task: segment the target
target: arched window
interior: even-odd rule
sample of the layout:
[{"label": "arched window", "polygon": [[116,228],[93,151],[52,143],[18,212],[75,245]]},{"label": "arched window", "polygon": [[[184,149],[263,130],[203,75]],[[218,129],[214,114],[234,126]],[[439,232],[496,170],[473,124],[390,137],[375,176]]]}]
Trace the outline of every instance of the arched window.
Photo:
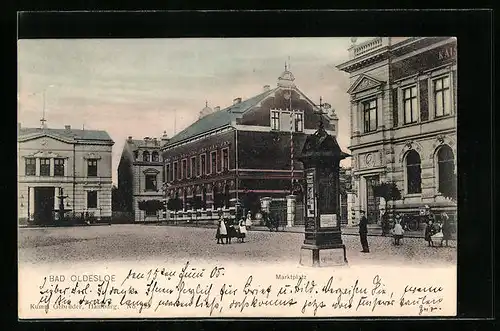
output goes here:
[{"label": "arched window", "polygon": [[410,150],[406,157],[406,167],[407,193],[412,194],[421,193],[421,162],[419,154],[415,150]]},{"label": "arched window", "polygon": [[158,162],[159,160],[159,156],[158,152],[154,151],[153,153],[152,151],[152,161],[154,162]]},{"label": "arched window", "polygon": [[438,192],[444,192],[448,190],[452,187],[454,178],[453,179],[454,171],[454,155],[452,149],[448,145],[444,145],[440,147],[437,153],[438,171]]},{"label": "arched window", "polygon": [[145,162],[149,162],[150,158],[150,155],[148,151],[144,151],[143,154],[143,161]]}]

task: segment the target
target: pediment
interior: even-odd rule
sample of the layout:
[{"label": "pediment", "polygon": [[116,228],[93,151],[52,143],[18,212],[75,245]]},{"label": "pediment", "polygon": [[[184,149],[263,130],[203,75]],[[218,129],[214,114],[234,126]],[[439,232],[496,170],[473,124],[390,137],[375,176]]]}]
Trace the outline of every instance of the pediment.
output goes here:
[{"label": "pediment", "polygon": [[379,88],[384,82],[363,74],[355,81],[347,91],[349,94],[353,94],[361,92],[366,90],[375,88]]},{"label": "pediment", "polygon": [[101,157],[100,155],[96,153],[91,152],[87,154],[84,157],[84,159],[93,159],[97,160],[102,158]]},{"label": "pediment", "polygon": [[34,133],[25,135],[18,137],[18,142],[25,142],[38,139],[49,138],[66,143],[67,143],[71,144],[75,142],[73,140],[64,138],[60,136],[44,132],[40,132],[38,133]]},{"label": "pediment", "polygon": [[148,168],[144,170],[143,173],[148,174],[153,174],[157,175],[160,171],[156,169],[152,168]]},{"label": "pediment", "polygon": [[23,157],[28,158],[68,158],[67,156],[63,156],[57,153],[50,151],[38,151],[34,153],[29,155],[26,155]]}]

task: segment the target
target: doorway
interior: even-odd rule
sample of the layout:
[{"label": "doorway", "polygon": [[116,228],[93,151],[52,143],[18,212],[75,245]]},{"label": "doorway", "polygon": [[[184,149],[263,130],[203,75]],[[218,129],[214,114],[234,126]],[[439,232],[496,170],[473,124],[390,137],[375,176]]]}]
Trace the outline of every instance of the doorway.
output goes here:
[{"label": "doorway", "polygon": [[374,191],[373,187],[379,183],[379,178],[378,174],[373,176],[369,176],[365,177],[366,183],[366,191],[367,197],[366,195],[367,207],[366,213],[367,215],[368,223],[373,224],[378,223],[380,214],[379,211],[379,198],[374,196]]},{"label": "doorway", "polygon": [[37,224],[49,224],[53,222],[53,214],[55,199],[55,187],[34,187],[34,222]]}]

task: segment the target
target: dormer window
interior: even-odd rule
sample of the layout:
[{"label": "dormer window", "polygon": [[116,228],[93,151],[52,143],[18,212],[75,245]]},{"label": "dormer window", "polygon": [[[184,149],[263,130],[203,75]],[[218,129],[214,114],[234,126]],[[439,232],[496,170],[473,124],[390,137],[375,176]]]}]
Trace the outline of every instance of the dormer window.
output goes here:
[{"label": "dormer window", "polygon": [[152,156],[152,162],[159,162],[159,156],[158,152],[154,151],[151,156]]},{"label": "dormer window", "polygon": [[149,162],[150,160],[150,155],[148,151],[144,151],[143,154],[143,161],[145,162]]}]

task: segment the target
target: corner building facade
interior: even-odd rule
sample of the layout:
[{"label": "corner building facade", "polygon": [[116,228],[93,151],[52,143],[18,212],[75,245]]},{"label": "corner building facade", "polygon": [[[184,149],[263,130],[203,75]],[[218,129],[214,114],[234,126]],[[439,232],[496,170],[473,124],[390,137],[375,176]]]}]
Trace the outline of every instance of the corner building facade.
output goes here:
[{"label": "corner building facade", "polygon": [[453,217],[456,213],[456,205],[441,195],[443,187],[450,184],[456,171],[457,153],[457,38],[444,37],[430,38],[407,38],[379,37],[349,48],[349,60],[336,67],[350,74],[350,88],[346,91],[350,94],[351,135],[352,169],[356,219],[359,219],[359,210],[365,210],[371,223],[379,221],[382,200],[373,196],[373,186],[381,182],[396,182],[403,199],[393,202],[396,211],[406,214],[415,214],[426,204],[436,212],[445,211]]}]

